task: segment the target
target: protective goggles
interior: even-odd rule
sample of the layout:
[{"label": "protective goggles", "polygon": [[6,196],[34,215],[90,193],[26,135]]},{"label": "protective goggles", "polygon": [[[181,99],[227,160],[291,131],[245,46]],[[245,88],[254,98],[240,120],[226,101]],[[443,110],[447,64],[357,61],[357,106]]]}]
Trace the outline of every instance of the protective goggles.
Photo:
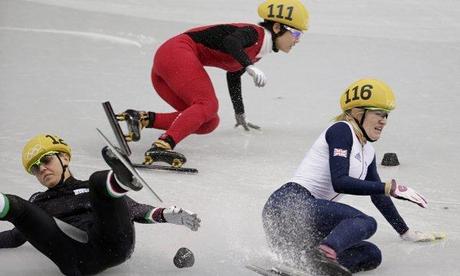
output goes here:
[{"label": "protective goggles", "polygon": [[296,29],[286,26],[284,26],[285,29],[290,32],[295,39],[300,39],[300,38],[303,33],[300,31]]},{"label": "protective goggles", "polygon": [[35,162],[29,167],[28,172],[34,175],[36,175],[39,173],[41,164],[42,165],[48,165],[52,160],[55,155],[59,153],[60,152],[55,151],[52,151],[44,153],[36,162]]},{"label": "protective goggles", "polygon": [[371,108],[363,108],[382,118],[388,118],[390,112],[386,110]]}]

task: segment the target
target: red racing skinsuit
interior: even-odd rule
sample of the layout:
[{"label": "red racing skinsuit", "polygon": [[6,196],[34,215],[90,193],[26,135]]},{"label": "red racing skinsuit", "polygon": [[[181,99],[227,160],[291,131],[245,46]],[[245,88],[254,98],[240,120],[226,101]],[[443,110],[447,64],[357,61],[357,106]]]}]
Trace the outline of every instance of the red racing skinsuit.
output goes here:
[{"label": "red racing skinsuit", "polygon": [[266,35],[263,27],[253,24],[236,23],[230,24],[203,26],[189,30],[168,40],[158,48],[155,54],[151,77],[153,85],[159,96],[176,110],[176,112],[166,113],[156,113],[154,123],[148,127],[167,130],[161,137],[170,137],[174,142],[172,147],[190,134],[204,134],[212,132],[219,125],[218,108],[218,102],[215,91],[210,78],[203,66],[210,66],[220,68],[227,71],[227,80],[231,97],[236,113],[244,113],[244,109],[241,94],[241,76],[245,71],[245,67],[258,61],[257,55],[260,51]]}]

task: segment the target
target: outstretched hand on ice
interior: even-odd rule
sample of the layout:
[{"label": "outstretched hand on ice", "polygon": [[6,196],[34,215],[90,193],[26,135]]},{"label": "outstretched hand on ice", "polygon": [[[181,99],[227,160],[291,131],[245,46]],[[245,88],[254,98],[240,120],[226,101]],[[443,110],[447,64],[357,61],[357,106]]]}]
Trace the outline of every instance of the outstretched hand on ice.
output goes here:
[{"label": "outstretched hand on ice", "polygon": [[250,128],[258,130],[260,129],[260,127],[251,123],[246,121],[245,115],[244,113],[238,114],[235,113],[235,117],[236,121],[235,128],[239,126],[241,126],[243,127],[245,131],[250,131]]},{"label": "outstretched hand on ice", "polygon": [[201,219],[199,218],[198,218],[197,214],[187,210],[174,206],[170,207],[163,210],[163,216],[166,221],[166,222],[179,225],[183,225],[189,228],[193,231],[197,231],[200,226]]},{"label": "outstretched hand on ice", "polygon": [[441,232],[427,232],[415,231],[410,229],[400,236],[403,240],[415,242],[430,242],[432,241],[444,239],[446,236],[446,234]]}]

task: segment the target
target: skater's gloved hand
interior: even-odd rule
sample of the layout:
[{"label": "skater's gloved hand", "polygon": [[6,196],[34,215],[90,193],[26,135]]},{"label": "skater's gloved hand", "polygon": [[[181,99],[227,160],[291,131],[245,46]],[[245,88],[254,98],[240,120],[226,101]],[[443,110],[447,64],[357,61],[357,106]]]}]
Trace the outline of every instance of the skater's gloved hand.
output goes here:
[{"label": "skater's gloved hand", "polygon": [[235,116],[236,122],[235,127],[237,127],[241,125],[247,132],[248,130],[249,132],[250,128],[259,130],[260,128],[260,127],[251,123],[246,121],[244,112],[240,114],[235,114]]},{"label": "skater's gloved hand", "polygon": [[166,221],[166,222],[179,225],[183,225],[189,228],[193,231],[197,231],[200,226],[201,219],[196,216],[198,215],[187,210],[174,206],[170,207],[163,210],[163,216]]},{"label": "skater's gloved hand", "polygon": [[266,85],[267,79],[264,73],[259,69],[253,65],[250,65],[245,68],[245,69],[248,74],[253,77],[254,82],[257,87],[262,87]]},{"label": "skater's gloved hand", "polygon": [[420,206],[421,207],[426,208],[427,206],[427,202],[425,198],[414,190],[410,188],[403,185],[399,184],[393,179],[385,184],[385,192],[388,196],[389,195],[398,199],[407,200],[412,202]]},{"label": "skater's gloved hand", "polygon": [[430,242],[432,241],[444,239],[446,236],[446,234],[441,232],[427,232],[415,231],[410,229],[400,236],[404,240],[414,242]]}]

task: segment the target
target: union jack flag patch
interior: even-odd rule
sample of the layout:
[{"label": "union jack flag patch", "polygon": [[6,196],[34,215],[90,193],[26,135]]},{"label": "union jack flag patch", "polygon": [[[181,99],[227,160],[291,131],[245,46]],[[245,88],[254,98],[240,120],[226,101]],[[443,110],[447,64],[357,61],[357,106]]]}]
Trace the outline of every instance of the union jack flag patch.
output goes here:
[{"label": "union jack flag patch", "polygon": [[347,150],[336,148],[334,148],[333,155],[334,156],[338,156],[342,157],[347,158]]}]

